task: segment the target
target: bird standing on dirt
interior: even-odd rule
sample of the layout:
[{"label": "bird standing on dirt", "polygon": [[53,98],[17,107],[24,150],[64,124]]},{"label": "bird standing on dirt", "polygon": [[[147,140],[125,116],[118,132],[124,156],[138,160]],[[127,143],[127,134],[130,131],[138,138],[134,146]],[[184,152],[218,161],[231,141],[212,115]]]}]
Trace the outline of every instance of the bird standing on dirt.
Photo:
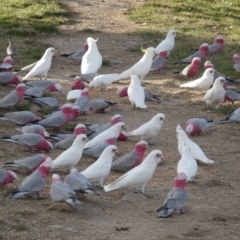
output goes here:
[{"label": "bird standing on dirt", "polygon": [[46,81],[47,79],[47,75],[49,70],[51,66],[52,61],[52,57],[55,51],[55,49],[53,48],[48,48],[45,52],[41,59],[37,62],[27,75],[22,79],[25,80],[32,77],[39,76],[41,80],[42,77],[44,77]]},{"label": "bird standing on dirt", "polygon": [[167,52],[167,56],[171,55],[170,54],[170,53],[174,47],[175,46],[175,42],[176,32],[175,30],[171,29],[167,34],[165,39],[161,42],[159,44],[155,49],[156,54],[160,54],[158,53],[165,51]]},{"label": "bird standing on dirt", "polygon": [[101,54],[100,54],[96,43],[98,40],[98,39],[96,40],[90,37],[88,38],[87,39],[88,49],[86,53],[84,55],[82,59],[81,66],[81,72],[82,74],[86,74],[97,73],[99,69],[102,65],[102,58]]},{"label": "bird standing on dirt", "polygon": [[177,177],[175,178],[174,179],[174,186],[172,190],[168,193],[166,198],[164,202],[164,205],[157,210],[159,213],[158,217],[162,217],[164,218],[170,216],[174,210],[180,210],[181,213],[183,213],[182,208],[187,204],[188,198],[188,194],[186,186],[187,182],[187,177],[185,173],[179,173]]},{"label": "bird standing on dirt", "polygon": [[8,44],[7,50],[6,50],[8,55],[12,57],[14,59],[17,54],[17,49],[14,44],[11,37],[9,37],[8,40],[9,46]]}]

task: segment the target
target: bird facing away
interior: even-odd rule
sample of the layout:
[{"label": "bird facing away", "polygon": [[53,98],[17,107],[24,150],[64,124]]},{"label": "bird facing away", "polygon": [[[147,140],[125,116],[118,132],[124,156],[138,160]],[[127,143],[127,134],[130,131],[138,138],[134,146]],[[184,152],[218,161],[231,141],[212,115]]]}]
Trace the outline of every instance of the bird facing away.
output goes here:
[{"label": "bird facing away", "polygon": [[182,208],[187,204],[188,198],[188,194],[186,186],[187,182],[187,177],[185,173],[179,173],[177,177],[175,179],[174,177],[173,189],[168,193],[163,206],[158,209],[157,212],[159,212],[158,217],[163,218],[170,216],[174,210],[180,210],[181,213],[184,213],[183,212]]}]

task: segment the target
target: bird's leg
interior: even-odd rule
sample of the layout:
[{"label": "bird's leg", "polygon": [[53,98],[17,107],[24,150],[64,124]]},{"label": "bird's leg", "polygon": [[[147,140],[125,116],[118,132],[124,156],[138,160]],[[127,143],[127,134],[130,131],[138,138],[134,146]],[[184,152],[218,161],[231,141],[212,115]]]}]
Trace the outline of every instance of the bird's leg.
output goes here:
[{"label": "bird's leg", "polygon": [[153,197],[146,193],[140,190],[141,189],[137,189],[133,192],[136,193],[140,193],[146,197],[149,198],[153,198]]},{"label": "bird's leg", "polygon": [[183,214],[185,213],[182,208],[181,210],[180,208],[180,213]]}]

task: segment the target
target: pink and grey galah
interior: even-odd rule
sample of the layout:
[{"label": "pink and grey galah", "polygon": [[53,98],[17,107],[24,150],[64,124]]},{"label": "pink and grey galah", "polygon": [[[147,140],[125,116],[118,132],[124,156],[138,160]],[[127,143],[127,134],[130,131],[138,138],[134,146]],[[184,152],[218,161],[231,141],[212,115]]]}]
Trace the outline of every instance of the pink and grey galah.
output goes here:
[{"label": "pink and grey galah", "polygon": [[25,134],[8,136],[4,136],[0,138],[1,141],[10,142],[12,142],[20,145],[29,149],[29,150],[33,152],[35,150],[42,150],[48,152],[53,148],[53,145],[43,137],[41,135],[34,133],[27,133]]},{"label": "pink and grey galah", "polygon": [[3,62],[0,66],[0,72],[12,72],[12,58],[11,56],[7,56],[3,61]]},{"label": "pink and grey galah", "polygon": [[[156,95],[149,92],[145,90],[144,89],[145,99],[147,101],[154,101],[160,103],[161,101],[161,99],[159,95]],[[127,93],[128,87],[120,87],[122,88],[118,88],[117,93],[117,94],[119,97],[120,98],[127,97],[128,95],[128,91]]]},{"label": "pink and grey galah", "polygon": [[38,124],[43,125],[41,126],[48,127],[57,128],[61,129],[62,126],[66,123],[70,121],[74,118],[74,114],[71,112],[73,112],[73,108],[71,104],[64,104],[61,110],[62,111],[55,112],[48,117],[39,121],[38,120]]},{"label": "pink and grey galah", "polygon": [[91,184],[91,183],[83,174],[79,173],[77,169],[75,168],[73,168],[69,174],[66,177],[64,182],[70,186],[75,192],[79,192],[83,194],[86,193],[93,195],[99,195],[100,193],[98,192],[96,187]]},{"label": "pink and grey galah", "polygon": [[76,52],[68,54],[64,53],[65,54],[60,54],[61,57],[67,57],[65,58],[76,60],[81,63],[83,57],[86,52],[87,52],[88,48],[88,44],[86,42],[83,47],[84,48],[82,48]]},{"label": "pink and grey galah", "polygon": [[10,192],[8,197],[12,199],[16,199],[20,198],[25,195],[29,195],[36,194],[39,199],[40,197],[40,192],[43,188],[46,182],[46,179],[51,170],[52,166],[52,159],[49,157],[47,157],[45,161],[32,173],[23,180],[21,184],[18,188],[13,190]]},{"label": "pink and grey galah", "polygon": [[74,129],[74,132],[71,134],[51,134],[47,137],[54,140],[59,141],[66,139],[73,136],[75,137],[81,134],[86,134],[87,130],[85,125],[83,124],[77,124]]},{"label": "pink and grey galah", "polygon": [[202,45],[200,46],[198,51],[188,57],[178,61],[173,64],[184,64],[191,63],[194,57],[199,57],[201,60],[202,61],[204,60],[206,55],[209,48],[209,45],[206,43],[202,43],[204,44],[200,44]]},{"label": "pink and grey galah", "polygon": [[15,174],[13,171],[8,170],[0,169],[0,187],[14,182],[17,178],[16,172]]},{"label": "pink and grey galah", "polygon": [[86,125],[89,130],[93,132],[89,134],[88,135],[88,139],[90,140],[97,136],[98,135],[111,127],[116,124],[120,122],[122,122],[122,116],[120,114],[116,114],[111,118],[110,122],[109,122],[105,124],[96,124]]},{"label": "pink and grey galah", "polygon": [[201,59],[198,57],[194,57],[192,60],[191,64],[190,64],[184,68],[181,72],[173,72],[175,73],[179,73],[180,76],[193,77],[198,73],[201,62]]},{"label": "pink and grey galah", "polygon": [[157,212],[159,212],[158,217],[163,218],[170,216],[174,210],[180,210],[181,213],[183,213],[183,207],[187,204],[188,198],[188,194],[186,186],[187,182],[187,177],[185,173],[179,173],[177,177],[175,179],[174,177],[173,189],[168,193],[163,206],[158,209]]},{"label": "pink and grey galah", "polygon": [[115,145],[116,141],[116,137],[107,137],[103,140],[100,140],[94,145],[90,147],[84,148],[83,154],[92,157],[94,159],[96,159],[100,157],[100,156],[104,150],[106,148],[111,145]]},{"label": "pink and grey galah", "polygon": [[110,169],[122,171],[127,171],[141,164],[144,158],[144,154],[145,152],[148,148],[148,144],[147,142],[142,140],[143,141],[140,141],[135,145],[134,150],[129,153],[126,155],[112,162],[112,168]]},{"label": "pink and grey galah", "polygon": [[62,182],[59,175],[57,174],[53,174],[52,177],[52,184],[50,190],[50,195],[53,201],[60,202],[64,201],[72,205],[80,204],[81,203],[77,200],[77,196],[73,189],[67,184]]},{"label": "pink and grey galah", "polygon": [[0,83],[2,83],[2,84],[7,86],[13,84],[17,85],[22,82],[23,82],[22,78],[20,76],[16,75],[11,72],[0,72]]},{"label": "pink and grey galah", "polygon": [[76,89],[83,90],[85,88],[85,84],[84,83],[81,79],[80,76],[76,76],[74,80],[73,81],[72,86],[72,90],[78,90]]},{"label": "pink and grey galah", "polygon": [[83,115],[87,114],[88,110],[89,112],[90,106],[89,92],[88,88],[84,88],[81,93],[81,96],[75,100],[74,104],[73,105],[79,106],[81,114]]},{"label": "pink and grey galah", "polygon": [[[230,78],[219,72],[215,70],[214,77],[214,81],[219,77],[224,77],[226,80],[228,85],[233,86],[239,86],[240,84],[240,82],[237,81]],[[204,67],[205,69],[212,68],[214,69],[214,65],[210,62],[212,61],[207,61],[204,63]]]},{"label": "pink and grey galah", "polygon": [[39,80],[37,81],[28,81],[26,82],[26,86],[30,87],[34,87],[38,88],[42,90],[47,90],[51,92],[61,92],[62,88],[63,87],[59,84],[51,80]]},{"label": "pink and grey galah", "polygon": [[106,101],[102,99],[98,98],[99,99],[94,99],[90,101],[90,110],[92,110],[97,113],[104,113],[105,109],[109,108],[110,107],[116,107],[119,105],[115,102],[112,102]]},{"label": "pink and grey galah", "polygon": [[17,128],[17,130],[21,131],[23,134],[28,133],[35,133],[40,135],[45,138],[49,136],[48,132],[46,130],[43,126],[37,124],[35,125],[30,125],[24,126],[20,128]]},{"label": "pink and grey galah", "polygon": [[219,123],[240,123],[240,108],[237,108],[233,113],[226,118],[220,121]]},{"label": "pink and grey galah", "polygon": [[86,134],[86,128],[84,124],[78,124],[75,128],[74,133],[70,136],[66,138],[61,140],[55,144],[54,143],[54,148],[68,149],[73,143],[76,137],[81,134]]},{"label": "pink and grey galah", "polygon": [[26,85],[22,83],[21,83],[17,85],[15,90],[10,93],[0,100],[0,108],[6,108],[12,110],[22,101],[24,97],[24,93],[26,90]]},{"label": "pink and grey galah", "polygon": [[211,55],[218,54],[223,50],[224,46],[224,40],[223,36],[220,35],[216,37],[213,44],[209,45],[209,48],[207,54]]},{"label": "pink and grey galah", "polygon": [[187,121],[186,126],[186,133],[192,136],[193,135],[197,134],[198,135],[202,133],[206,128],[210,127],[215,126],[213,123],[209,123],[210,121],[205,117],[201,118],[191,118]]},{"label": "pink and grey galah", "polygon": [[233,56],[234,70],[235,68],[236,72],[240,73],[240,55],[235,53]]},{"label": "pink and grey galah", "polygon": [[3,167],[7,167],[7,168],[11,167],[23,170],[27,170],[33,172],[49,157],[47,156],[42,154],[39,154],[24,158],[23,159],[19,159],[12,161],[4,163]]},{"label": "pink and grey galah", "polygon": [[235,90],[228,87],[226,88],[225,89],[225,93],[224,102],[228,101],[232,103],[233,106],[235,101],[240,101],[240,92]]},{"label": "pink and grey galah", "polygon": [[34,98],[38,98],[42,97],[43,93],[43,90],[39,88],[35,87],[31,87],[27,89],[24,94],[24,98],[27,99]]},{"label": "pink and grey galah", "polygon": [[160,72],[164,66],[166,62],[167,56],[167,52],[165,51],[161,51],[163,52],[159,52],[157,56],[158,57],[156,57],[153,59],[151,67],[151,71],[155,71]]},{"label": "pink and grey galah", "polygon": [[93,138],[93,139],[86,143],[84,149],[90,148],[99,143],[99,142],[103,142],[106,138],[115,138],[117,139],[119,135],[122,131],[126,130],[125,128],[125,124],[122,122],[118,122],[98,135]]},{"label": "pink and grey galah", "polygon": [[29,99],[29,101],[34,103],[35,104],[40,107],[45,107],[49,108],[54,109],[58,108],[59,104],[58,100],[54,97],[33,97]]},{"label": "pink and grey galah", "polygon": [[33,113],[30,111],[20,111],[18,112],[13,112],[5,113],[4,115],[0,115],[0,120],[10,121],[20,126],[23,126],[29,123],[37,122],[37,121],[41,120],[41,118],[37,116]]}]

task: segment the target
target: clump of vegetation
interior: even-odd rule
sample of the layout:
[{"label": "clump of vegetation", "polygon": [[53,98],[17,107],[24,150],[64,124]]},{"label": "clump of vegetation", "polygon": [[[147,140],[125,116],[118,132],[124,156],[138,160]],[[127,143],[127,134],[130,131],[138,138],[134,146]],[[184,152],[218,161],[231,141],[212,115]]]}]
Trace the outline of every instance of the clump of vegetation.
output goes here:
[{"label": "clump of vegetation", "polygon": [[57,26],[64,23],[68,21],[67,16],[68,16],[68,12],[65,6],[57,0],[40,0],[36,1],[32,0],[2,0],[1,3],[0,26],[0,30],[6,34],[21,36],[35,35],[39,32],[57,32]]},{"label": "clump of vegetation", "polygon": [[223,35],[225,40],[225,46],[223,52],[215,56],[207,56],[206,59],[211,61],[216,69],[224,74],[238,80],[239,76],[233,68],[232,59],[232,55],[240,49],[239,37],[240,31],[238,20],[237,22],[240,10],[240,5],[238,0],[227,0],[223,1],[213,0],[210,1],[206,0],[154,0],[146,2],[142,7],[135,9],[130,9],[130,14],[127,16],[133,21],[139,25],[139,29],[134,34],[138,34],[146,40],[149,46],[156,47],[165,37],[167,32],[171,29],[175,29],[177,33],[175,40],[175,47],[171,53],[170,57],[166,62],[171,63],[167,66],[171,69],[176,68],[176,66],[171,64],[172,63],[189,55],[193,54],[193,49],[197,49],[204,42],[211,44],[217,35]]},{"label": "clump of vegetation", "polygon": [[19,232],[22,231],[27,231],[28,229],[28,227],[26,225],[22,224],[15,224],[17,225],[13,225],[12,224],[11,229]]}]

